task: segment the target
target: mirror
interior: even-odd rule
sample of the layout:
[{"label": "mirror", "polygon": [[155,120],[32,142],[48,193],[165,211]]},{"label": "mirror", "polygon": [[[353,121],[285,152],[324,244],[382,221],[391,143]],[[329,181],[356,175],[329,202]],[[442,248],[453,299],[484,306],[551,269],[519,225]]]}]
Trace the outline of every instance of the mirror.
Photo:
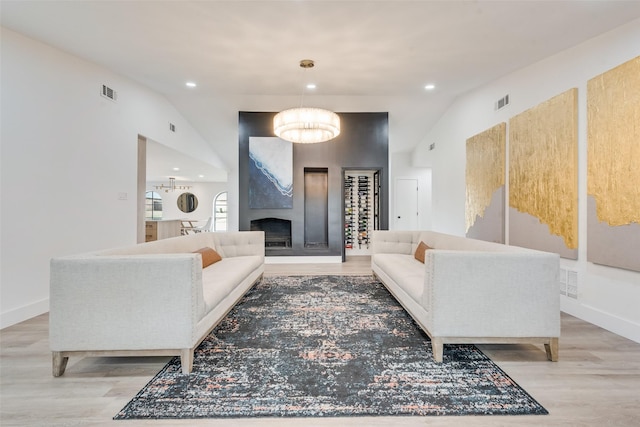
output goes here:
[{"label": "mirror", "polygon": [[188,192],[185,192],[180,195],[177,200],[177,205],[180,210],[185,213],[190,213],[196,210],[198,205],[198,201],[197,197],[193,194]]}]

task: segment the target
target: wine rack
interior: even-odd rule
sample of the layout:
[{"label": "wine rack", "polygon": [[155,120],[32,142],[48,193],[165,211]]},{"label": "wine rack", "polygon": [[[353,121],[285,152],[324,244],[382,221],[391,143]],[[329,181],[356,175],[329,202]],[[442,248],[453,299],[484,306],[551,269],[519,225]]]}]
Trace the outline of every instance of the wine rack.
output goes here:
[{"label": "wine rack", "polygon": [[369,180],[369,176],[358,176],[357,185],[358,209],[357,230],[358,228],[358,247],[361,249],[365,244],[367,249],[369,246],[369,228],[371,208],[369,201],[370,197]]},{"label": "wine rack", "polygon": [[344,182],[345,215],[344,214],[345,222],[344,244],[346,249],[352,249],[354,246],[354,239],[355,233],[354,226],[354,218],[356,218],[356,208],[355,201],[353,196],[354,180],[353,176],[346,176]]},{"label": "wine rack", "polygon": [[366,175],[359,171],[351,174],[345,174],[344,181],[344,194],[345,208],[344,225],[345,229],[344,234],[344,247],[352,254],[366,254],[370,248],[371,230],[379,229],[379,216],[378,212],[379,200],[379,182],[378,173],[373,174],[369,173]]},{"label": "wine rack", "polygon": [[376,172],[373,176],[373,230],[380,230],[380,214],[379,210],[380,202],[380,187],[381,189],[380,180],[380,172]]}]

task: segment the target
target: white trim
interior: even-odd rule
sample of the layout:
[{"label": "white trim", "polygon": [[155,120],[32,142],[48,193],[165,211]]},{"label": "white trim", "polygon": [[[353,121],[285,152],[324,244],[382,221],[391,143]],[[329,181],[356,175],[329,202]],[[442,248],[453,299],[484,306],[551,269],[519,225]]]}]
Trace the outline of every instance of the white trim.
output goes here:
[{"label": "white trim", "polygon": [[342,256],[270,256],[265,256],[265,264],[312,264],[335,263],[342,263]]},{"label": "white trim", "polygon": [[5,312],[0,315],[0,328],[5,328],[40,315],[49,311],[49,298],[48,298]]},{"label": "white trim", "polygon": [[640,324],[627,320],[605,312],[593,307],[587,306],[561,295],[561,310],[568,314],[593,324],[621,336],[636,342],[640,343]]}]

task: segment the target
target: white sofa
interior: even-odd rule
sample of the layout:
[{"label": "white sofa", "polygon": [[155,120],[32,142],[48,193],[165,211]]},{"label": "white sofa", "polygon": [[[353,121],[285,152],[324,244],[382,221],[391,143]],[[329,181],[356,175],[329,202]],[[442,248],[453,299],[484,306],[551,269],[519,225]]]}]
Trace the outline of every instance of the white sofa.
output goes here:
[{"label": "white sofa", "polygon": [[[264,270],[264,232],[201,233],[144,243],[122,248],[51,259],[50,294],[50,343],[53,359],[53,376],[59,376],[64,373],[69,356],[83,356],[180,355],[183,373],[189,373],[192,369],[194,349],[253,285],[262,278]],[[213,248],[223,259],[203,269],[201,254],[192,252],[205,247]]]},{"label": "white sofa", "polygon": [[[431,337],[434,360],[442,363],[444,343],[535,343],[544,344],[548,360],[557,361],[560,330],[559,288],[558,283],[559,255],[512,246],[448,235],[430,231],[374,231],[372,235],[372,271],[421,327]],[[417,246],[422,241],[432,249],[426,251],[424,264],[414,257]]]}]

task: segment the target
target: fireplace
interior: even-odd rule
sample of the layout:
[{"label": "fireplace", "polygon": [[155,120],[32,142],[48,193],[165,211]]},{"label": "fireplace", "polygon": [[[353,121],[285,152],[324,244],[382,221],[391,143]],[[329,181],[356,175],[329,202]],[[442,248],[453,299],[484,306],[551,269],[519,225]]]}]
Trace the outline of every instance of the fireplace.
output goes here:
[{"label": "fireplace", "polygon": [[291,221],[277,218],[263,218],[250,221],[250,231],[265,231],[265,248],[270,248],[274,249],[281,248],[291,248]]}]

